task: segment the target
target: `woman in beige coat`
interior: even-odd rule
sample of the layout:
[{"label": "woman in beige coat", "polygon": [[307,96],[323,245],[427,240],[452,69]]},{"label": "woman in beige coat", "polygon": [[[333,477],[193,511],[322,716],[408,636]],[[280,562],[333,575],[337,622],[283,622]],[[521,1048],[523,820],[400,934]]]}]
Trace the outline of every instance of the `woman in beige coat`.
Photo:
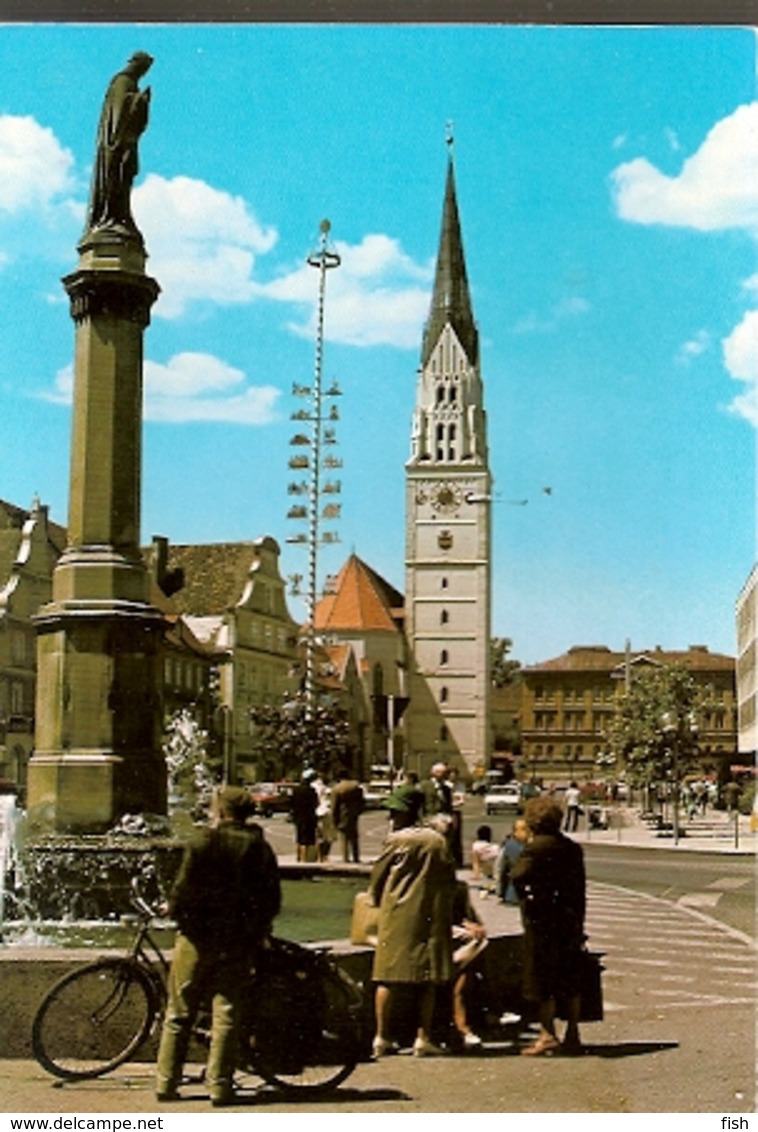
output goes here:
[{"label": "woman in beige coat", "polygon": [[446,835],[438,829],[449,821],[448,816],[440,815],[431,820],[437,827],[414,827],[391,833],[372,871],[369,890],[373,902],[379,909],[378,937],[371,977],[377,985],[375,998],[376,1034],[373,1044],[374,1057],[380,1057],[397,1049],[386,1035],[393,987],[399,984],[412,984],[420,989],[418,1026],[413,1051],[416,1056],[430,1056],[443,1052],[430,1041],[430,1033],[437,988],[449,983],[453,976],[452,943],[453,900],[456,883],[455,867]]}]

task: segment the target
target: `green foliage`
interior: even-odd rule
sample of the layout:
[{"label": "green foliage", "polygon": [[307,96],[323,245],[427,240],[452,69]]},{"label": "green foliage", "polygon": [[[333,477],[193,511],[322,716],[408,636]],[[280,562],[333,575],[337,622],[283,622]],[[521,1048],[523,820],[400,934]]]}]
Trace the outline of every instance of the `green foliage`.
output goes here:
[{"label": "green foliage", "polygon": [[498,688],[517,682],[520,678],[521,665],[519,661],[508,659],[508,655],[512,647],[512,640],[508,638],[493,638],[490,643],[491,682],[493,687]]},{"label": "green foliage", "polygon": [[697,735],[699,713],[708,707],[709,692],[698,687],[688,670],[681,666],[646,668],[633,673],[630,684],[608,731],[605,760],[622,764],[632,785],[673,778],[675,772],[680,780],[694,765],[698,754]]},{"label": "green foliage", "polygon": [[341,766],[353,767],[355,752],[350,740],[349,725],[343,712],[329,704],[319,704],[309,714],[302,703],[296,702],[279,707],[267,705],[253,708],[250,713],[253,729],[253,753],[257,761],[259,780],[296,779],[307,765],[325,777],[332,778]]},{"label": "green foliage", "polygon": [[744,815],[749,815],[753,812],[753,808],[755,800],[756,784],[754,780],[745,785],[739,797],[738,806],[739,812]]}]

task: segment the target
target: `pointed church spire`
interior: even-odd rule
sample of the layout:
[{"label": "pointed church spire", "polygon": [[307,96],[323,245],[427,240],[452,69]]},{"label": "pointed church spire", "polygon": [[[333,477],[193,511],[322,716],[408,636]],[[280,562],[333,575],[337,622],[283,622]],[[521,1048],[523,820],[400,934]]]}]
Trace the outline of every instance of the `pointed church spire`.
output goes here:
[{"label": "pointed church spire", "polygon": [[457,334],[471,364],[476,364],[478,357],[478,334],[471,305],[457,202],[452,154],[449,154],[440,241],[436,269],[434,288],[429,317],[424,331],[421,364],[426,365],[446,323],[450,323]]}]

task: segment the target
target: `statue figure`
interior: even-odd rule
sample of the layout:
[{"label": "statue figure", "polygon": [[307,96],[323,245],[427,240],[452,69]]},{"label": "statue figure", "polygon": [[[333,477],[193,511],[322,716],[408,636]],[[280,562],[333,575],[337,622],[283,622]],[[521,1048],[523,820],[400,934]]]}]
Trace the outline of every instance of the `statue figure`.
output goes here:
[{"label": "statue figure", "polygon": [[138,170],[138,141],[147,124],[151,91],[149,87],[140,92],[137,82],[152,66],[153,58],[145,52],[136,52],[129,60],[124,69],[113,77],[106,92],[98,126],[95,159],[86,230],[115,226],[133,232],[137,231],[131,212],[130,201],[131,187]]}]

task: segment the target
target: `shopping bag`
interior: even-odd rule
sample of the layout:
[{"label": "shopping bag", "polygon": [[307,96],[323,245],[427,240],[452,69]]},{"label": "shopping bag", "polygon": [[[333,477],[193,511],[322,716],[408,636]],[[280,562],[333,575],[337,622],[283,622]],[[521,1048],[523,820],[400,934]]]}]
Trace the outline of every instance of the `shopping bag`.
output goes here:
[{"label": "shopping bag", "polygon": [[358,892],[354,898],[350,930],[350,942],[355,945],[367,945],[373,947],[377,945],[378,933],[379,907],[374,905],[368,892]]}]

